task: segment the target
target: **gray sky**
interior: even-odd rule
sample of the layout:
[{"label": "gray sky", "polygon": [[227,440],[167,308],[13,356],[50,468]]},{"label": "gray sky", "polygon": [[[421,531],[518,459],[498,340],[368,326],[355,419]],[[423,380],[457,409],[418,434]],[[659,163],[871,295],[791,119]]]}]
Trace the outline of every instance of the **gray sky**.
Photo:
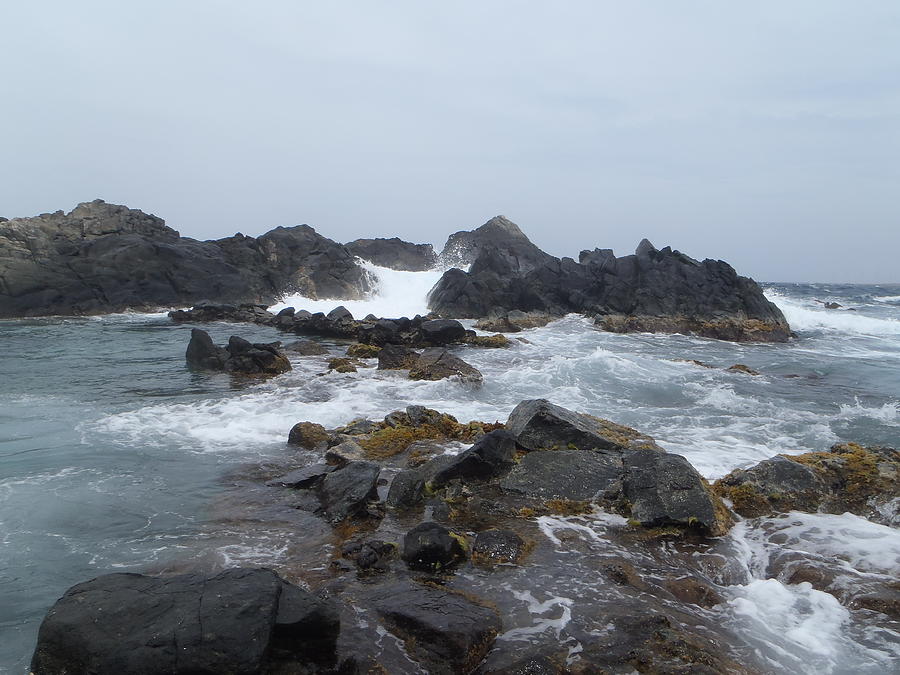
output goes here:
[{"label": "gray sky", "polygon": [[509,1],[451,2],[126,2],[10,0],[0,5],[0,215],[14,217],[61,209],[98,197],[158,214],[184,235],[211,238],[306,222],[335,240],[387,235],[442,244],[448,234],[504,213],[550,254],[573,256],[595,246],[630,254],[642,236],[700,258],[721,258],[758,280],[900,282],[900,3],[895,0],[722,2],[713,0],[530,3]]}]

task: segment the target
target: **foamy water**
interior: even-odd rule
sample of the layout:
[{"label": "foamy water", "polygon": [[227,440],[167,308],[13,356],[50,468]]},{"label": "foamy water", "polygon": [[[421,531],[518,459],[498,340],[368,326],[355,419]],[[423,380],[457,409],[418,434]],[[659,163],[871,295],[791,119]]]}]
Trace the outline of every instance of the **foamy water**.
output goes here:
[{"label": "foamy water", "polygon": [[[566,407],[595,414],[652,434],[665,449],[684,455],[710,479],[777,454],[824,450],[839,440],[900,446],[900,309],[884,289],[778,286],[766,290],[801,337],[786,345],[736,344],[683,336],[604,334],[583,317],[573,316],[515,335],[510,350],[454,349],[457,354],[484,372],[485,384],[477,390],[455,381],[412,382],[401,373],[365,368],[350,374],[327,373],[326,357],[291,356],[294,371],[262,383],[237,382],[225,375],[190,373],[183,363],[190,327],[171,323],[163,314],[0,322],[5,351],[0,409],[0,597],[0,663],[24,672],[41,616],[66,587],[108,569],[145,569],[178,557],[201,540],[217,561],[273,561],[295,553],[272,537],[248,542],[204,532],[210,502],[224,490],[221,474],[249,462],[284,460],[286,435],[293,424],[304,419],[334,428],[356,417],[378,418],[415,402],[450,413],[462,420],[504,421],[519,400],[542,397]],[[774,546],[766,534],[779,531],[787,545],[840,561],[853,576],[896,574],[896,530],[843,516],[792,516],[790,520],[739,526],[736,532],[747,552],[747,578],[731,590],[725,619],[754,637],[759,648],[787,672],[887,672],[893,663],[891,636],[869,634],[859,615],[813,589],[768,578],[760,568]],[[407,273],[367,266],[379,280],[378,292],[363,301],[315,301],[288,297],[281,306],[327,312],[342,303],[356,316],[425,314],[427,294],[440,272]],[[560,590],[519,599],[533,620],[517,627],[538,632],[562,630],[573,594]],[[266,327],[214,323],[206,326],[219,344],[235,333],[255,340],[292,339]],[[541,523],[549,539],[585,527],[596,534],[615,524],[556,519]],[[739,362],[761,372],[757,377],[725,370]],[[839,302],[858,310],[825,310],[815,299]],[[343,354],[346,344],[325,340],[331,356]],[[518,643],[530,633],[512,632],[503,639]],[[602,542],[582,529],[580,533],[598,547]],[[693,358],[712,366],[707,369],[684,360]]]},{"label": "foamy water", "polygon": [[370,314],[380,317],[396,318],[405,316],[426,315],[428,312],[426,296],[443,274],[443,270],[437,269],[421,272],[413,272],[399,271],[375,265],[367,261],[359,261],[369,275],[374,289],[366,298],[359,300],[314,300],[301,295],[294,295],[283,298],[281,302],[268,309],[273,312],[277,312],[287,307],[293,307],[297,310],[327,313],[340,304],[350,311],[353,316],[360,319]]}]

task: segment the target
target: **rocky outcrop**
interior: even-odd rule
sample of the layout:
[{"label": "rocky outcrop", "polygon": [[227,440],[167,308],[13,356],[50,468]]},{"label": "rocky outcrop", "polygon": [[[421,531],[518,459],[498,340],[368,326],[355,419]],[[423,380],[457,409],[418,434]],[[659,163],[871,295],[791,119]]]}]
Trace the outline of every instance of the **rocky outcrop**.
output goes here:
[{"label": "rocky outcrop", "polygon": [[[765,298],[759,286],[750,279],[740,276],[724,261],[708,260],[700,262],[669,248],[659,250],[644,239],[633,255],[617,257],[609,250],[582,251],[579,263],[570,258],[556,258],[541,252],[512,224],[495,224],[489,229],[493,237],[474,236],[494,221],[463,237],[458,235],[453,249],[463,251],[460,260],[472,259],[469,272],[450,268],[429,294],[429,307],[440,315],[460,317],[499,317],[489,329],[504,330],[503,321],[511,310],[559,316],[575,311],[594,317],[601,328],[615,332],[681,332],[722,339],[771,342],[786,341],[791,331],[779,308]],[[502,232],[508,233],[509,243],[505,242]]]},{"label": "rocky outcrop", "polygon": [[278,577],[269,569],[230,569],[211,577],[196,573],[164,578],[130,574],[109,574],[74,586],[51,608],[41,626],[30,670],[37,675],[72,673],[108,673],[177,674],[222,672],[251,675],[279,667],[308,669],[314,672],[334,661],[339,619],[336,604],[318,598]]},{"label": "rocky outcrop", "polygon": [[876,446],[865,447],[855,443],[843,443],[832,446],[828,452],[816,452],[799,455],[779,455],[746,469],[735,470],[715,483],[714,488],[721,495],[731,500],[735,511],[744,517],[754,517],[795,510],[811,512],[821,511],[838,514],[848,512],[878,521],[894,519],[889,513],[887,518],[880,507],[900,499],[900,453],[892,448]]},{"label": "rocky outcrop", "polygon": [[199,241],[179,235],[158,217],[135,210],[97,200],[79,205],[68,213],[60,211],[31,218],[18,218],[0,223],[0,317],[64,314],[91,314],[195,304],[203,300],[221,303],[271,303],[284,293],[303,293],[312,297],[358,298],[369,289],[369,280],[348,249],[322,236],[306,225],[276,229],[257,238],[238,235],[216,241]]},{"label": "rocky outcrop", "polygon": [[493,218],[477,229],[470,231],[460,231],[450,235],[440,255],[441,264],[447,267],[462,268],[473,264],[485,250],[489,250],[497,252],[507,268],[518,273],[525,273],[555,259],[531,242],[515,223],[501,215]]},{"label": "rocky outcrop", "polygon": [[409,379],[420,380],[438,380],[450,377],[458,377],[461,382],[480,386],[483,380],[483,375],[479,370],[444,349],[438,348],[428,348],[420,355],[409,371]]},{"label": "rocky outcrop", "polygon": [[250,342],[237,336],[231,336],[226,347],[216,346],[207,332],[194,327],[191,332],[191,338],[186,351],[186,360],[189,367],[201,370],[212,370],[251,375],[274,375],[292,370],[290,362],[278,348],[280,343],[267,344]]},{"label": "rocky outcrop", "polygon": [[347,249],[354,255],[379,266],[402,271],[423,271],[431,269],[438,263],[438,257],[435,253],[431,244],[414,244],[395,237],[388,239],[383,238],[367,239],[358,239],[346,244]]}]

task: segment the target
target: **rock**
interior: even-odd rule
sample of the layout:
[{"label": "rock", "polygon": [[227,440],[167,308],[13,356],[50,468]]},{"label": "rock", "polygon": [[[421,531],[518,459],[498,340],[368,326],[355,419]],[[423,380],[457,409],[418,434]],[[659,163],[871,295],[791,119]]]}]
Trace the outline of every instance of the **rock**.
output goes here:
[{"label": "rock", "polygon": [[305,489],[314,488],[323,480],[325,476],[336,468],[336,466],[320,463],[307,466],[297,469],[275,479],[271,480],[266,483],[269,486],[278,486],[299,489]]},{"label": "rock", "polygon": [[289,433],[288,440],[288,445],[296,445],[309,450],[322,449],[326,446],[330,436],[323,426],[315,423],[307,422],[299,422],[292,427]]},{"label": "rock", "polygon": [[0,267],[4,270],[0,293],[0,317],[106,313],[129,310],[154,310],[160,307],[190,306],[204,299],[212,303],[272,303],[280,295],[300,292],[312,297],[360,298],[371,289],[367,276],[348,249],[316,233],[308,226],[277,228],[257,238],[236,235],[225,239],[203,242],[181,236],[159,217],[97,200],[80,204],[69,213],[58,212],[30,218],[18,218],[0,223]]},{"label": "rock", "polygon": [[423,271],[431,269],[437,264],[438,259],[431,244],[413,244],[395,237],[390,239],[377,238],[373,239],[358,239],[346,244],[347,249],[353,254],[376,265],[402,271]]},{"label": "rock", "polygon": [[290,371],[291,367],[289,360],[274,344],[251,343],[237,336],[232,336],[226,348],[214,346],[208,332],[195,328],[191,330],[191,338],[186,351],[186,360],[189,367],[207,370],[221,370],[235,373],[272,375]]},{"label": "rock", "polygon": [[486,480],[499,476],[508,471],[514,466],[513,456],[516,450],[515,438],[507,431],[501,429],[487,433],[469,449],[452,458],[452,462],[436,473],[430,482],[435,488],[440,487],[453,479],[474,480]]},{"label": "rock", "polygon": [[530,450],[553,449],[599,449],[604,450],[646,449],[662,452],[652,438],[633,429],[582,413],[577,413],[555,405],[544,399],[521,401],[511,413],[506,424],[506,429],[513,435],[520,446]]},{"label": "rock", "polygon": [[432,572],[440,572],[451,568],[466,560],[467,556],[467,546],[464,539],[438,523],[432,522],[425,522],[410,530],[404,537],[401,557],[411,569],[415,569]]},{"label": "rock", "polygon": [[483,318],[478,320],[475,324],[475,328],[486,331],[495,331],[501,333],[515,333],[530,328],[543,327],[556,318],[545,313],[537,312],[526,313],[518,310],[513,310],[495,317]]},{"label": "rock", "polygon": [[336,431],[342,434],[351,436],[371,433],[376,428],[376,424],[371,420],[364,418],[356,418],[343,427],[339,427]]},{"label": "rock", "polygon": [[377,464],[365,461],[351,461],[343,467],[327,474],[322,482],[319,494],[327,520],[333,523],[364,514],[369,503],[377,500],[377,484],[380,468]]},{"label": "rock", "polygon": [[515,532],[510,530],[492,529],[477,533],[472,552],[473,561],[483,564],[498,564],[509,563],[518,564],[526,551],[526,542]]},{"label": "rock", "polygon": [[758,371],[754,370],[743,364],[734,364],[726,369],[727,371],[732,372],[736,372],[743,373],[751,375],[756,376],[760,374]]},{"label": "rock", "polygon": [[384,619],[389,630],[403,640],[410,654],[432,675],[452,675],[471,672],[487,654],[501,628],[501,622],[496,610],[478,604],[468,597],[442,589],[408,582],[398,582],[381,587],[373,599],[375,610]]},{"label": "rock", "polygon": [[434,479],[435,475],[445,468],[456,462],[456,457],[449,455],[440,455],[427,461],[418,467],[401,471],[395,476],[391,483],[386,500],[386,506],[393,508],[408,508],[417,506],[423,501],[426,484]]},{"label": "rock", "polygon": [[305,356],[320,355],[327,354],[328,350],[323,346],[320,343],[309,340],[298,340],[288,344],[283,347],[284,350],[294,352]]},{"label": "rock", "polygon": [[556,451],[539,451],[527,453],[500,483],[504,490],[541,500],[564,500],[582,502],[602,499],[607,491],[619,489],[624,470],[622,458],[617,453],[597,452],[586,450],[560,450]]},{"label": "rock", "polygon": [[883,507],[900,496],[900,453],[891,448],[878,446],[864,447],[855,443],[835,444],[828,452],[817,452],[794,456],[784,455],[774,457],[745,470],[735,470],[715,483],[716,492],[732,501],[734,510],[742,516],[751,517],[795,510],[812,512],[821,511],[839,514],[848,511],[880,522],[884,520]]},{"label": "rock", "polygon": [[357,343],[349,346],[346,353],[347,356],[353,358],[377,358],[382,348],[374,345],[362,344]]},{"label": "rock", "polygon": [[452,234],[448,239],[440,255],[441,264],[448,267],[465,267],[473,264],[484,250],[498,251],[516,272],[526,272],[553,258],[532,243],[516,224],[501,215],[493,218],[480,227],[472,231],[462,231]]},{"label": "rock", "polygon": [[72,587],[49,611],[41,626],[30,670],[37,675],[80,673],[258,673],[270,671],[275,657],[305,668],[333,657],[339,626],[337,607],[281,580],[273,571],[265,569],[230,569],[211,577],[195,573],[163,578],[131,574],[109,574]]},{"label": "rock", "polygon": [[356,364],[352,359],[339,357],[332,358],[328,360],[328,369],[340,373],[353,373],[357,372]]},{"label": "rock", "polygon": [[711,608],[724,602],[724,599],[710,583],[688,576],[683,578],[669,579],[665,582],[665,587],[681,602],[695,605],[706,608]]},{"label": "rock", "polygon": [[467,336],[464,341],[466,343],[476,347],[489,348],[509,348],[513,343],[505,336],[499,333],[498,334],[487,336]]},{"label": "rock", "polygon": [[393,345],[389,344],[382,348],[378,355],[378,370],[407,370],[413,368],[419,357],[419,353],[412,349],[399,345]]},{"label": "rock", "polygon": [[[540,251],[509,221],[492,228],[499,236],[478,238],[478,244],[469,244],[477,233],[458,233],[454,246],[455,256],[472,264],[468,272],[450,268],[429,294],[429,308],[440,315],[460,317],[501,317],[509,311],[538,312],[558,318],[572,311],[595,317],[600,328],[615,332],[681,332],[722,339],[771,342],[786,341],[792,333],[781,311],[765,297],[759,286],[752,280],[738,275],[726,262],[713,260],[697,261],[668,247],[658,250],[645,240],[634,255],[616,258],[611,252],[582,252],[579,263],[570,258],[556,258]],[[503,331],[508,329],[498,322],[482,329]]]},{"label": "rock", "polygon": [[342,556],[353,560],[360,571],[369,572],[385,572],[389,567],[391,561],[397,556],[397,545],[393,543],[379,540],[371,540],[363,542],[357,541],[345,544],[341,552]]},{"label": "rock", "polygon": [[623,484],[623,494],[631,505],[631,519],[637,521],[644,527],[652,527],[672,525],[696,528],[714,535],[724,534],[732,524],[726,508],[706,485],[703,479],[684,457],[669,453],[661,453],[635,449],[624,454],[625,474]]},{"label": "rock", "polygon": [[428,348],[420,355],[409,373],[410,379],[419,380],[438,380],[454,376],[458,376],[461,382],[480,385],[484,378],[480,371],[446,350],[439,348]]},{"label": "rock", "polygon": [[329,320],[334,321],[354,321],[352,314],[343,306],[338,306],[326,315]]},{"label": "rock", "polygon": [[266,305],[247,303],[238,305],[222,304],[211,304],[207,302],[197,303],[191,310],[177,310],[171,311],[167,314],[172,320],[180,323],[191,322],[201,322],[224,321],[239,323],[256,323],[270,325],[277,325],[280,320],[265,309]]},{"label": "rock", "polygon": [[449,319],[428,320],[421,324],[418,329],[421,344],[425,346],[442,346],[463,341],[467,335],[466,330],[459,321]]},{"label": "rock", "polygon": [[346,440],[328,449],[325,456],[326,460],[341,463],[357,461],[366,459],[367,455],[363,448],[359,444],[352,440]]}]

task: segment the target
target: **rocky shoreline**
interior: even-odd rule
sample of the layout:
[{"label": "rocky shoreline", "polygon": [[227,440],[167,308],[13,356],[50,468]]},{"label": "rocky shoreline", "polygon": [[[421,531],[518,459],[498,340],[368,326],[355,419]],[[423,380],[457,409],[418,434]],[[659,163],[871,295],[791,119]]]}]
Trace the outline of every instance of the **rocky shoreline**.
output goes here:
[{"label": "rocky shoreline", "polygon": [[764,297],[758,285],[721,261],[698,261],[668,247],[658,250],[644,239],[633,255],[616,257],[610,249],[583,250],[578,259],[553,257],[536,247],[514,223],[499,215],[475,230],[453,233],[439,256],[429,244],[414,244],[396,239],[359,239],[344,245],[325,238],[309,226],[279,227],[257,238],[238,235],[204,242],[181,236],[156,216],[95,199],[70,211],[0,221],[0,318],[54,315],[80,315],[208,304],[269,305],[285,295],[299,294],[314,299],[358,299],[373,290],[372,280],[360,263],[361,258],[391,269],[413,271],[442,268],[446,271],[428,296],[429,307],[436,316],[501,321],[518,312],[558,318],[574,311],[593,318],[601,329],[616,332],[678,332],[734,341],[785,342],[792,334],[780,310]]},{"label": "rocky shoreline", "polygon": [[[51,609],[42,625],[32,667],[35,674],[83,671],[301,673],[431,672],[436,673],[633,672],[762,673],[770,670],[746,639],[718,619],[728,585],[748,583],[738,563],[743,553],[731,530],[750,519],[799,512],[857,513],[874,521],[897,524],[900,499],[900,453],[890,448],[841,444],[822,452],[773,458],[709,484],[683,457],[669,453],[640,431],[541,400],[522,401],[504,421],[460,421],[435,409],[412,405],[377,420],[356,419],[332,430],[300,419],[290,431],[285,465],[249,467],[241,472],[243,482],[259,494],[259,511],[247,519],[254,524],[280,510],[301,514],[319,524],[292,534],[305,555],[276,572],[258,568],[158,576],[112,574],[75,586]],[[848,586],[842,567],[787,548],[771,559],[766,578],[809,584],[847,607],[872,612],[886,628],[899,625],[900,609],[895,580],[866,578]],[[524,597],[540,615],[565,617],[566,637],[552,630],[527,631],[528,640],[514,639],[522,618],[513,615]],[[348,348],[363,365],[374,366],[384,352],[405,346],[352,343]],[[444,328],[460,344],[466,333]],[[538,585],[551,597],[532,595]]]}]

